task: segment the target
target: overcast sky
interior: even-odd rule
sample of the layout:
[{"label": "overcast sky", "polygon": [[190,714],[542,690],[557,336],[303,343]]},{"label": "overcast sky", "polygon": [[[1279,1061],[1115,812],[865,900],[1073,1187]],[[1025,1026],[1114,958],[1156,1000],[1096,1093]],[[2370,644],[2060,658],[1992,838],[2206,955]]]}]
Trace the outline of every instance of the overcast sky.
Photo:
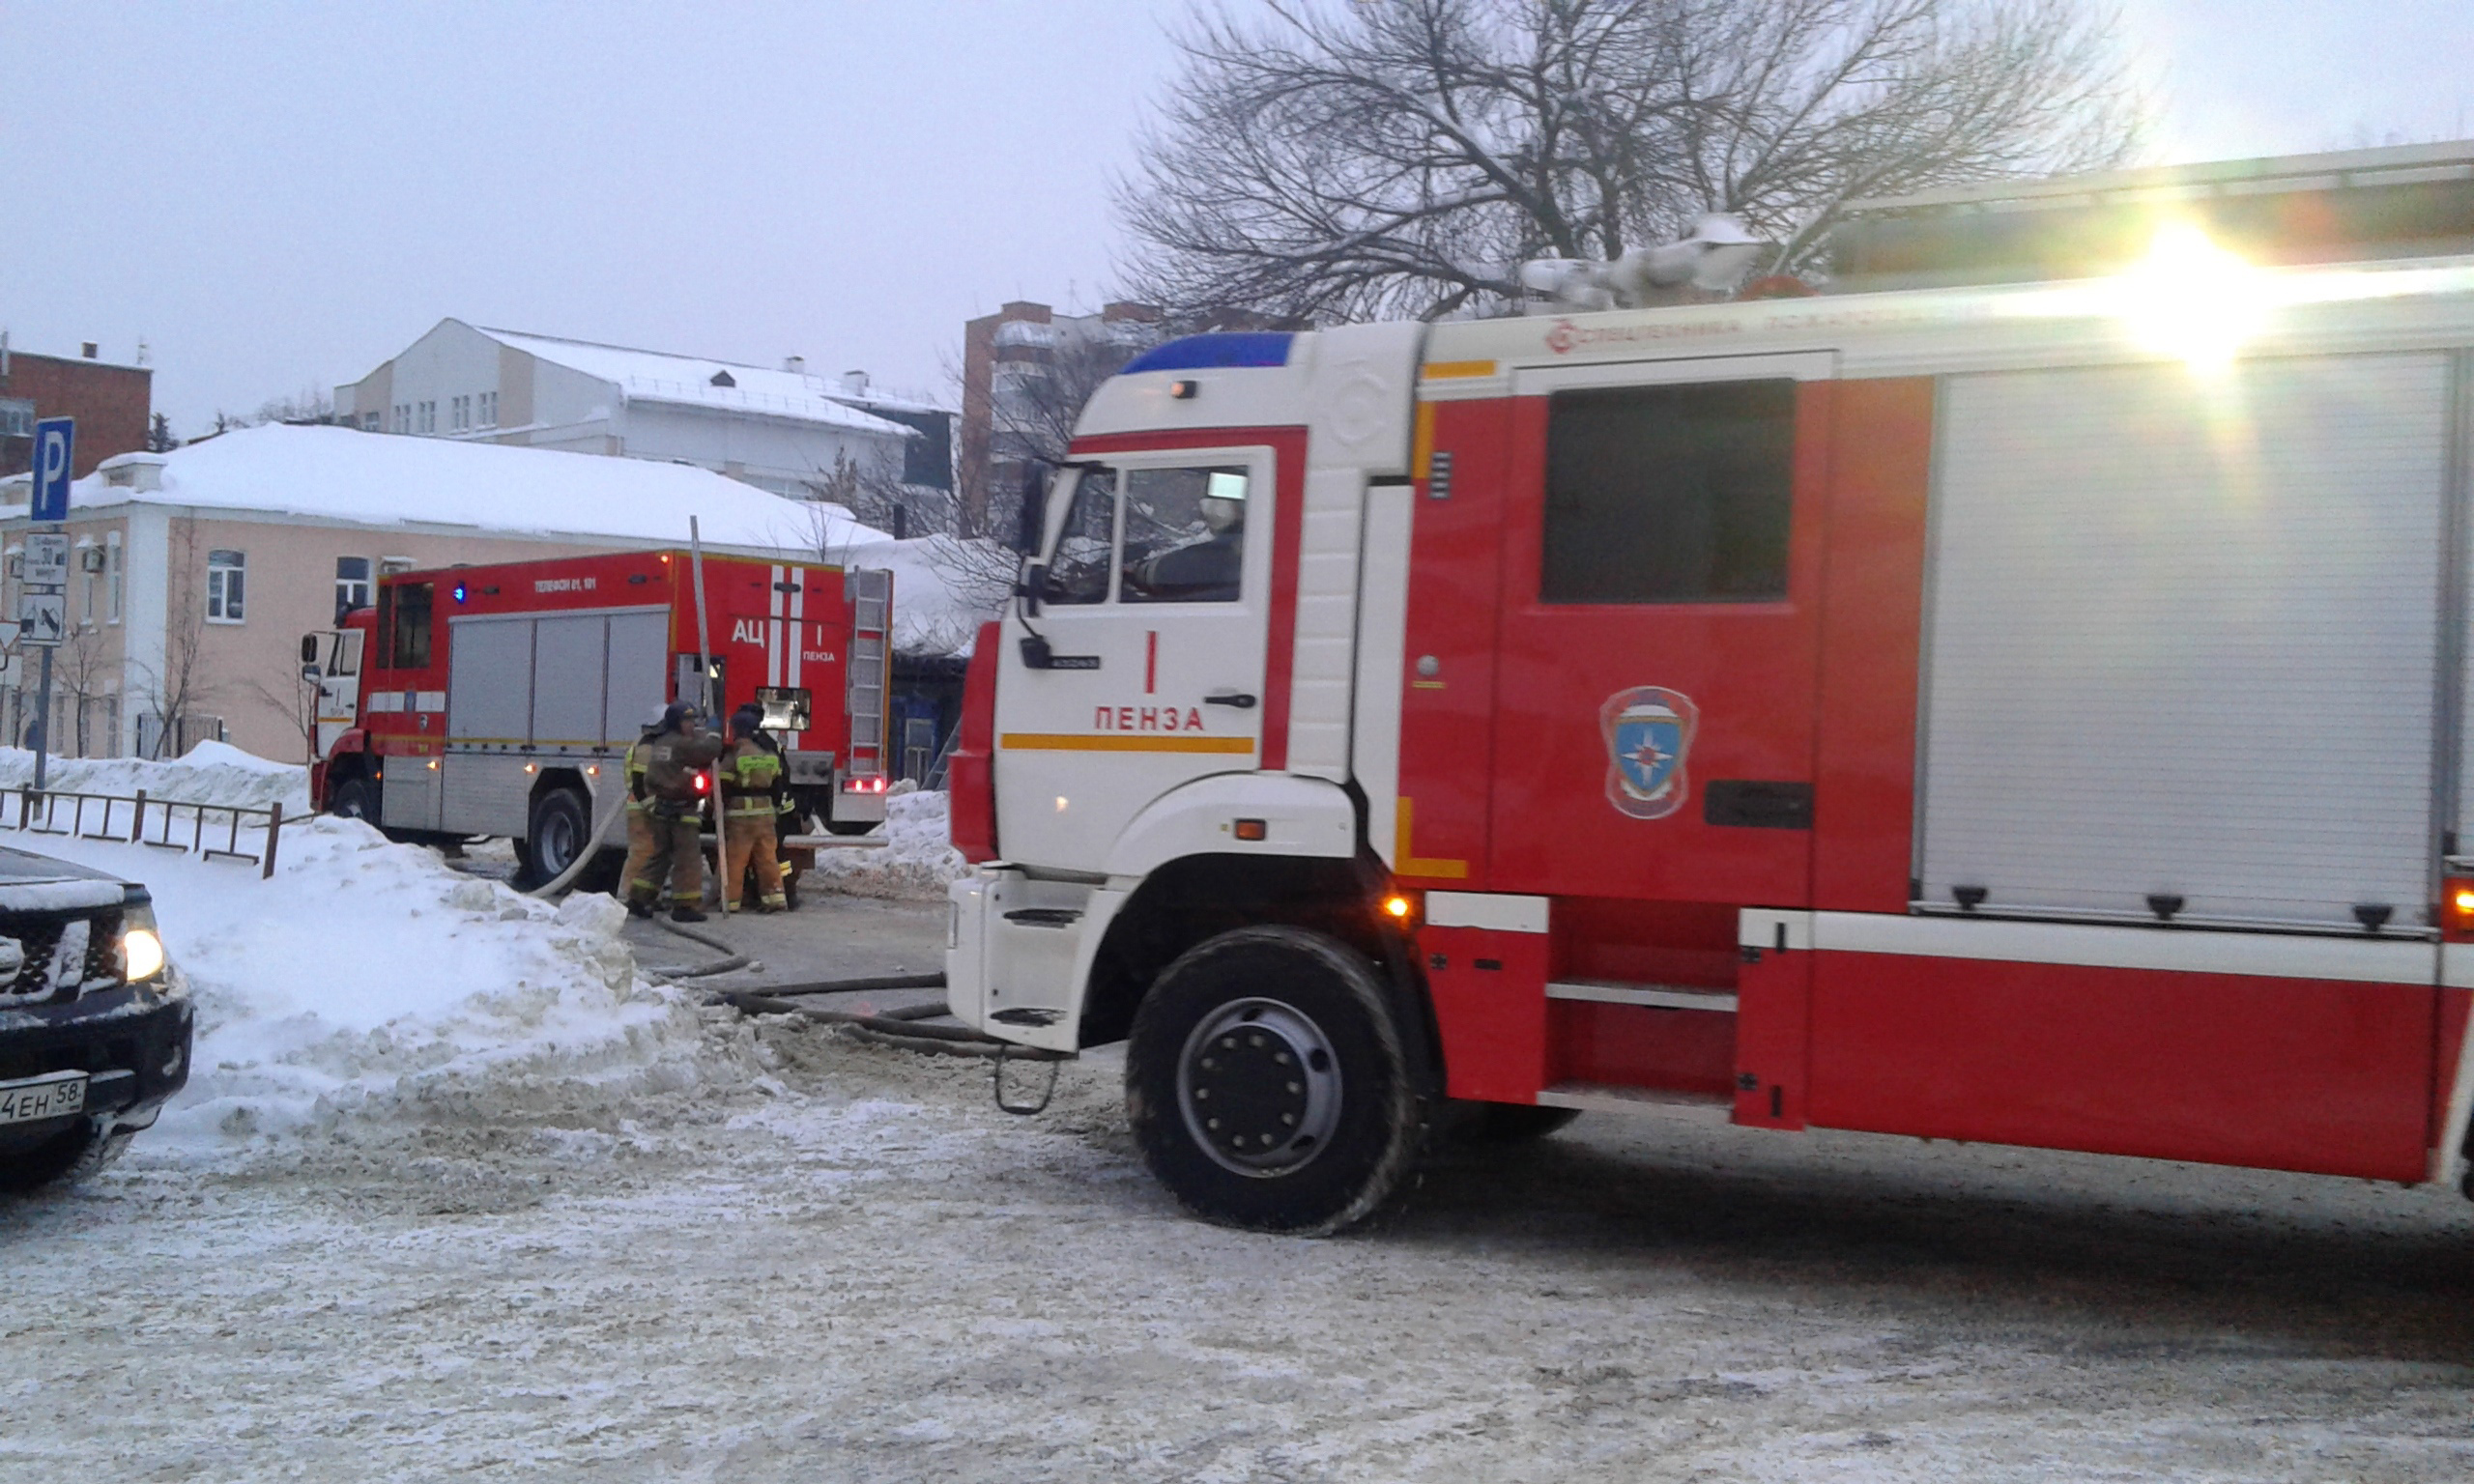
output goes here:
[{"label": "overcast sky", "polygon": [[[184,435],[274,396],[358,378],[448,314],[475,323],[769,364],[802,354],[812,370],[870,369],[883,385],[941,390],[965,319],[1017,297],[1089,308],[1106,288],[1115,241],[1106,191],[1147,99],[1168,84],[1174,57],[1163,32],[1184,0],[820,0],[799,5],[456,4],[72,4],[0,2],[0,173],[13,220],[0,241],[0,321],[17,349],[71,355],[86,339],[125,362],[145,343],[160,410]],[[2158,89],[2160,162],[2474,135],[2474,4],[2464,0],[2128,0],[2124,39]]]}]

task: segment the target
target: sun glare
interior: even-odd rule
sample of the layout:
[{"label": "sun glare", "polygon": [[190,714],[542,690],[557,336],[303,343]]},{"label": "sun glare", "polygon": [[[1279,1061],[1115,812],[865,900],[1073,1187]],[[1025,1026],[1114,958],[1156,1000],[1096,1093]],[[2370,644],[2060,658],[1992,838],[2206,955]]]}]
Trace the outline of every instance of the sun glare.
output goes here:
[{"label": "sun glare", "polygon": [[2174,223],[2159,230],[2145,258],[2119,278],[2119,312],[2143,348],[2181,357],[2200,370],[2222,369],[2264,324],[2271,306],[2266,277],[2236,255],[2215,243],[2196,226]]}]

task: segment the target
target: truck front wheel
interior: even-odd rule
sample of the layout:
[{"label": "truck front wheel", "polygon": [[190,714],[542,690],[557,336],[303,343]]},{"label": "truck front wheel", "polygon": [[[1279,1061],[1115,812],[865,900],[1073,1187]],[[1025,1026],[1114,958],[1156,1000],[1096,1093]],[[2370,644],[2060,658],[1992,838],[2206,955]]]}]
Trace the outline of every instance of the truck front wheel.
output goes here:
[{"label": "truck front wheel", "polygon": [[1148,1169],[1188,1210],[1210,1220],[1259,1231],[1324,1236],[1375,1213],[1397,1186],[1417,1153],[1417,1098],[1399,1029],[1371,965],[1336,938],[1291,927],[1268,926],[1227,931],[1187,952],[1163,973],[1136,1013],[1128,1050],[1127,1098],[1130,1121]]},{"label": "truck front wheel", "polygon": [[328,812],[341,817],[366,820],[374,824],[379,814],[379,791],[376,782],[366,777],[356,776],[340,781],[329,791]]}]

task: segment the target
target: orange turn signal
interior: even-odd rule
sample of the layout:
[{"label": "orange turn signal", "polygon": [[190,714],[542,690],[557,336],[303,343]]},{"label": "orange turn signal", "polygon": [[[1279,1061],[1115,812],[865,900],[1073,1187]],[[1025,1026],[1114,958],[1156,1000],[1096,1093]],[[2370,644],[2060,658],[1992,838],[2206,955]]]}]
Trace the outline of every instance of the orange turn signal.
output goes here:
[{"label": "orange turn signal", "polygon": [[1260,818],[1239,818],[1234,821],[1233,830],[1235,838],[1240,841],[1260,842],[1267,840],[1267,821]]},{"label": "orange turn signal", "polygon": [[2440,918],[2444,937],[2451,941],[2474,941],[2474,877],[2450,875],[2442,879]]}]

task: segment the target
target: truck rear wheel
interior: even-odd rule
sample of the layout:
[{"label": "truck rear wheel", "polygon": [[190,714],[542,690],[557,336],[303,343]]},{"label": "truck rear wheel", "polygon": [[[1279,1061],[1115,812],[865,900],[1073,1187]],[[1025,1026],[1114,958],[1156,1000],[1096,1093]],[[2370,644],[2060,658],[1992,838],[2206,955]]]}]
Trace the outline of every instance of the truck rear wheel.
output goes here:
[{"label": "truck rear wheel", "polygon": [[1162,974],[1135,1015],[1128,1051],[1128,1113],[1146,1166],[1185,1208],[1207,1219],[1252,1230],[1307,1235],[1335,1233],[1373,1213],[1396,1188],[1417,1152],[1417,1099],[1400,1033],[1373,969],[1356,952],[1325,935],[1281,925],[1226,931],[1187,952]]},{"label": "truck rear wheel", "polygon": [[590,804],[588,797],[572,788],[557,787],[535,795],[529,812],[528,834],[520,853],[525,887],[535,887],[557,878],[590,842]]}]

